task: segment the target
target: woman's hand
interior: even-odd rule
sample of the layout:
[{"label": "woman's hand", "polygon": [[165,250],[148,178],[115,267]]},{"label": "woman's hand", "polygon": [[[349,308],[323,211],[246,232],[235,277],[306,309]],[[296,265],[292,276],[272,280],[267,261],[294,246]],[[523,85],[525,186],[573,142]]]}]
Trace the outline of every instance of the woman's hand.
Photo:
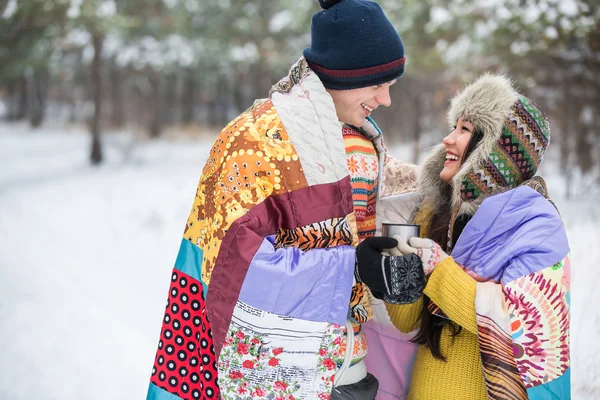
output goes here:
[{"label": "woman's hand", "polygon": [[436,266],[448,257],[448,256],[437,243],[430,239],[415,237],[410,238],[408,243],[400,237],[394,237],[398,242],[397,248],[404,254],[416,254],[421,259],[425,275],[431,274]]}]

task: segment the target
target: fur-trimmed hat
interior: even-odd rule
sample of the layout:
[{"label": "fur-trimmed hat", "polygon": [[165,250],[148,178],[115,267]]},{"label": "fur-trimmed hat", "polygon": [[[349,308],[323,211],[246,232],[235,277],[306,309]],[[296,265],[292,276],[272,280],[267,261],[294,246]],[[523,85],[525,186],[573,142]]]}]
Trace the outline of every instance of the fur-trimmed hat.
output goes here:
[{"label": "fur-trimmed hat", "polygon": [[[532,101],[515,90],[511,81],[504,76],[486,74],[467,86],[452,99],[447,118],[450,126],[455,125],[459,118],[472,123],[475,130],[484,134],[481,140],[463,163],[452,180],[452,201],[453,217],[462,214],[472,215],[486,197],[514,188],[533,177],[539,168],[550,140],[550,132],[548,120],[543,111]],[[420,178],[420,187],[423,194],[437,198],[443,191],[443,185],[448,185],[441,180],[439,175],[443,168],[446,157],[446,147],[442,144],[434,148],[425,162]]]}]

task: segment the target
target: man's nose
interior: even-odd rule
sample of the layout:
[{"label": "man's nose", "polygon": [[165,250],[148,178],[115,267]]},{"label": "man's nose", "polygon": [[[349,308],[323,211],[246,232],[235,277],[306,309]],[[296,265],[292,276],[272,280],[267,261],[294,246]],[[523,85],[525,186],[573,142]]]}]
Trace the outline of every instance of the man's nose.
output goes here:
[{"label": "man's nose", "polygon": [[389,90],[390,86],[388,85],[384,85],[379,89],[379,93],[377,94],[376,99],[377,103],[386,107],[389,107],[391,104],[391,98]]}]

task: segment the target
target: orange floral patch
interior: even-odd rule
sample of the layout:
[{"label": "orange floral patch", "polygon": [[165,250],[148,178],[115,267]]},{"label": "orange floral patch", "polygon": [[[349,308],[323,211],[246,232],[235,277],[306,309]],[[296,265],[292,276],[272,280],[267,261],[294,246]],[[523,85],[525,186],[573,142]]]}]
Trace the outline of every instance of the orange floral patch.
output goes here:
[{"label": "orange floral patch", "polygon": [[308,186],[297,154],[281,122],[271,101],[267,100],[251,108],[243,113],[224,128],[213,145],[208,161],[202,173],[191,212],[188,219],[184,235],[186,239],[203,249],[202,278],[207,285],[210,281],[212,272],[224,235],[232,223],[254,206],[260,203],[270,196],[281,194]]}]

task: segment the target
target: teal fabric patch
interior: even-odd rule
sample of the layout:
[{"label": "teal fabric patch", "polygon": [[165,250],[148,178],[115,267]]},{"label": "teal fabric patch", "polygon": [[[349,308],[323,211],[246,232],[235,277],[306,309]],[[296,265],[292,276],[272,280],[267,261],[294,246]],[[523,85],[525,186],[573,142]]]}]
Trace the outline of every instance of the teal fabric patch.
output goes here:
[{"label": "teal fabric patch", "polygon": [[175,268],[202,283],[203,289],[203,297],[206,298],[208,288],[201,278],[201,272],[203,256],[203,252],[200,248],[184,238],[181,243],[175,266]]},{"label": "teal fabric patch", "polygon": [[570,388],[570,368],[568,368],[563,375],[545,384],[534,387],[526,390],[530,400],[567,400],[571,399]]},{"label": "teal fabric patch", "polygon": [[182,400],[180,397],[166,391],[158,387],[152,383],[150,383],[147,395],[146,400]]}]

